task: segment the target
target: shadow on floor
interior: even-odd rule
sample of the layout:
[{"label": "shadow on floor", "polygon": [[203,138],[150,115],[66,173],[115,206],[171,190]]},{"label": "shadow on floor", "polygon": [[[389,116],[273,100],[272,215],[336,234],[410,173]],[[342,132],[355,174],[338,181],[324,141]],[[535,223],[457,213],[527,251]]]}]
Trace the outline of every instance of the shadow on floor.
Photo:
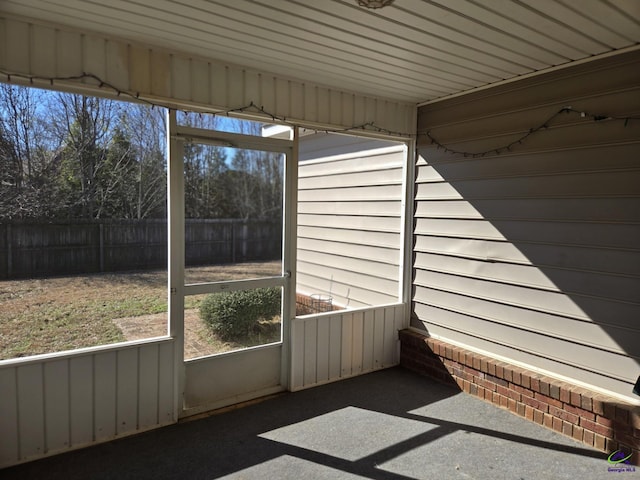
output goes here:
[{"label": "shadow on floor", "polygon": [[289,393],[233,411],[186,422],[135,436],[21,465],[0,471],[1,479],[197,479],[233,478],[252,479],[357,479],[431,479],[508,478],[591,479],[602,478],[607,472],[606,455],[465,394],[452,387],[435,382],[398,367],[295,393]]}]

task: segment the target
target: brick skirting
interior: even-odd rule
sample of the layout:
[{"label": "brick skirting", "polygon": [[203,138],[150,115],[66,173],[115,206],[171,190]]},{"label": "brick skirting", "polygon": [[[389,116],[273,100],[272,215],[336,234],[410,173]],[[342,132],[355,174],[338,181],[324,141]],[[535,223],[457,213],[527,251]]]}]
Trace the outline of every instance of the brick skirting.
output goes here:
[{"label": "brick skirting", "polygon": [[633,451],[632,461],[637,466],[640,458],[640,407],[625,403],[620,400],[526,370],[408,330],[400,331],[401,350],[401,366],[448,384],[456,385],[461,390],[532,421],[604,452],[611,453],[619,449],[629,453]]}]

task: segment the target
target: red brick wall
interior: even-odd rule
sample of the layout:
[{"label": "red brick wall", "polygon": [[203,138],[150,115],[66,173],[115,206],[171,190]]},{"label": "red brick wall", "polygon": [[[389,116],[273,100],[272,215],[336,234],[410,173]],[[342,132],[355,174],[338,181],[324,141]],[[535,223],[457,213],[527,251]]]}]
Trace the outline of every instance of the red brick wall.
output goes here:
[{"label": "red brick wall", "polygon": [[401,351],[401,366],[457,387],[463,391],[572,438],[587,445],[608,453],[621,449],[627,452],[634,451],[633,461],[637,466],[640,458],[640,408],[601,394],[520,368],[408,330],[400,331]]}]

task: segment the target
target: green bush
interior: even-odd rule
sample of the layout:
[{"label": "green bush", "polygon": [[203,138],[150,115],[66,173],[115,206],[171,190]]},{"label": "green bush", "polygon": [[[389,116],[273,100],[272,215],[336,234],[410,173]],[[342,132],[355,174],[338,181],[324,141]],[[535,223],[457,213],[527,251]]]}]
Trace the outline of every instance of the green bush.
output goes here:
[{"label": "green bush", "polygon": [[217,293],[209,295],[204,299],[200,307],[200,315],[203,320],[220,339],[227,340],[233,340],[249,336],[259,325],[260,320],[272,318],[280,313],[281,297],[281,289],[278,287],[238,291],[224,293]]}]

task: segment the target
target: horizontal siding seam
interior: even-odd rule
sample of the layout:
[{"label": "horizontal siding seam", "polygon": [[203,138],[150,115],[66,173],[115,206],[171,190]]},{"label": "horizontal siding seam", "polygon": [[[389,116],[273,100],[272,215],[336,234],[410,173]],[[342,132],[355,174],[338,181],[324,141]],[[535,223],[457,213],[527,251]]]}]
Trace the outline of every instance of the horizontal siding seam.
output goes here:
[{"label": "horizontal siding seam", "polygon": [[[547,173],[533,171],[525,173],[515,174],[500,174],[477,176],[473,176],[463,177],[465,176],[453,177],[449,176],[445,179],[439,180],[419,180],[419,174],[416,183],[426,184],[433,183],[449,183],[460,182],[483,181],[510,179],[521,179],[547,177],[554,177],[577,175],[600,175],[604,173],[640,172],[640,167],[618,167],[616,168],[608,168],[581,170],[569,170],[555,171]],[[435,165],[430,167],[437,170]]]},{"label": "horizontal siding seam", "polygon": [[[503,130],[498,130],[493,134],[486,134],[479,136],[471,136],[448,138],[438,138],[439,142],[449,146],[464,143],[475,143],[490,140],[503,139],[506,137],[515,137],[515,139],[519,138],[531,132],[527,129],[519,129],[507,131]],[[544,129],[546,132],[555,131],[560,131],[578,127],[584,127],[585,123],[585,119],[581,121],[567,122],[555,125],[549,125]],[[523,143],[521,147],[523,151],[530,152],[534,151],[538,153],[538,149],[533,150],[529,148]],[[593,144],[589,143],[583,145],[597,145],[597,143]],[[500,141],[504,143],[511,143],[504,140]],[[433,128],[429,128],[429,132],[433,130]],[[489,148],[484,150],[494,150]],[[437,138],[439,134],[435,134]],[[606,122],[604,120],[600,122]]]},{"label": "horizontal siding seam", "polygon": [[[430,303],[416,302],[423,305],[458,314],[495,324],[500,326],[531,333],[539,335],[559,341],[565,341],[572,344],[601,351],[608,354],[613,354],[635,359],[640,363],[640,357],[631,355],[622,350],[618,351],[606,349],[597,344],[586,342],[566,336],[559,337],[558,335],[549,332],[527,328],[507,322],[497,320],[490,317],[480,317],[477,315],[460,310],[457,310],[439,305]],[[430,320],[429,322],[444,328],[451,328],[451,326],[438,323]],[[519,348],[522,351],[533,352],[536,350],[526,350]],[[485,340],[495,342],[488,337],[484,337]]]},{"label": "horizontal siding seam", "polygon": [[[444,270],[438,270],[424,266],[414,265],[414,269],[422,271],[448,275],[454,277],[468,278],[468,279],[484,281],[488,283],[508,286],[545,292],[556,293],[583,298],[588,298],[604,300],[611,302],[629,305],[640,306],[640,303],[627,301],[611,297],[603,297],[595,295],[591,295],[570,291],[550,288],[532,284],[510,282],[492,277],[487,277],[474,274],[474,275],[448,271]],[[415,279],[414,284],[420,284]]]},{"label": "horizontal siding seam", "polygon": [[[325,264],[319,264],[315,262],[310,261],[304,260],[298,260],[298,263],[307,265],[311,266],[328,267],[338,271],[361,275],[364,277],[371,278],[388,281],[396,283],[400,282],[396,279],[390,278],[385,276],[383,277],[376,275],[359,271],[352,270],[334,267],[331,267]],[[298,268],[298,272],[302,273],[311,277],[318,278],[323,278],[308,272],[303,269]],[[366,288],[361,288],[366,290],[375,291]]]},{"label": "horizontal siding seam", "polygon": [[351,188],[365,188],[369,187],[392,186],[400,186],[404,183],[402,179],[395,181],[389,181],[386,179],[381,179],[380,181],[365,183],[359,183],[355,182],[351,184],[337,185],[331,185],[323,187],[318,187],[316,186],[304,188],[303,186],[299,187],[299,191],[306,191],[304,192],[313,191],[336,190]]},{"label": "horizontal siding seam", "polygon": [[[363,300],[357,294],[355,295],[346,296],[340,295],[335,292],[327,292],[334,298],[343,298],[348,302],[346,303],[352,302],[361,304],[367,306],[375,306],[384,305],[392,303],[392,302],[386,300],[382,302],[379,302],[373,305],[368,301]],[[320,290],[314,286],[302,283],[298,283],[298,287],[302,287],[300,291],[305,291],[304,287],[306,287],[308,292],[316,292]],[[360,290],[373,293],[375,295],[393,298],[393,295],[389,295],[388,293],[382,292],[373,291],[364,289],[359,289],[355,291],[356,293]],[[347,311],[351,309],[345,305],[340,305],[338,302],[333,305],[344,307]],[[334,282],[334,285],[339,284],[339,283]]]},{"label": "horizontal siding seam", "polygon": [[[307,237],[302,235],[298,235],[299,239],[311,240],[325,243],[330,244],[339,248],[342,246],[358,246],[356,247],[364,246],[371,247],[379,249],[386,250],[390,252],[399,252],[400,249],[398,245],[376,244],[365,244],[358,239],[358,241],[350,242],[331,240],[319,239],[315,237]],[[327,250],[314,250],[307,248],[298,247],[298,250],[323,252],[332,254]],[[357,257],[364,259],[373,259],[368,257]],[[378,258],[373,258],[374,260],[378,261]]]},{"label": "horizontal siding seam", "polygon": [[373,233],[388,233],[397,234],[401,233],[400,229],[381,229],[375,230],[370,228],[365,230],[360,228],[350,228],[342,227],[338,228],[308,223],[298,223],[298,227],[311,227],[322,228],[333,231],[356,231],[366,233],[368,232]]},{"label": "horizontal siding seam", "polygon": [[[548,108],[554,108],[559,109],[558,104],[562,103],[563,106],[573,103],[587,101],[612,95],[627,93],[632,93],[640,89],[636,85],[632,86],[596,92],[591,94],[578,96],[561,102],[557,100],[553,101],[548,101],[543,103],[529,104],[527,107],[505,110],[487,115],[466,116],[461,120],[438,124],[425,122],[429,124],[429,129],[444,128],[449,128],[474,122],[484,122],[497,120],[504,116],[521,114],[529,112],[533,110]],[[475,103],[474,100],[469,103]]]},{"label": "horizontal siding seam", "polygon": [[[512,217],[482,216],[483,217],[456,215],[457,216],[447,215],[437,215],[415,214],[415,218],[454,220],[484,222],[510,222],[533,223],[550,223],[573,224],[602,225],[617,225],[640,226],[640,222],[634,221],[588,220],[565,219],[563,218],[556,219],[552,218],[538,218]],[[513,199],[512,197],[504,197],[506,198]],[[391,218],[395,218],[393,215]]]},{"label": "horizontal siding seam", "polygon": [[[529,262],[499,258],[491,258],[476,256],[451,253],[446,251],[430,250],[422,248],[414,248],[414,252],[421,253],[430,254],[464,260],[478,261],[484,263],[534,267],[540,269],[545,269],[566,271],[620,277],[640,280],[640,274],[636,275],[609,271],[601,270],[594,270],[564,267],[555,265],[538,263],[534,264]],[[416,264],[415,268],[420,268]],[[423,267],[427,269],[428,267]]]},{"label": "horizontal siding seam", "polygon": [[[450,331],[458,333],[491,343],[516,351],[542,358],[546,358],[560,364],[573,368],[577,368],[581,370],[603,376],[611,379],[619,381],[619,377],[614,376],[610,373],[595,369],[594,368],[577,363],[570,363],[557,357],[547,354],[543,354],[534,350],[526,350],[520,347],[503,342],[473,334],[454,328],[449,325],[443,325],[436,322],[420,320],[423,324],[431,324]],[[613,355],[618,355],[613,352],[607,352]]]},{"label": "horizontal siding seam", "polygon": [[[565,147],[559,146],[523,150],[519,151],[504,152],[497,154],[488,153],[483,156],[464,156],[461,154],[451,155],[428,161],[421,156],[421,149],[429,149],[435,150],[436,146],[431,143],[418,143],[416,147],[419,158],[416,164],[417,167],[429,165],[442,165],[459,163],[471,161],[480,161],[500,158],[502,159],[524,157],[535,155],[538,156],[542,154],[580,150],[586,150],[595,148],[614,147],[639,144],[640,140],[632,139],[634,140],[603,141],[596,143],[573,144]],[[493,152],[493,148],[489,151]]]},{"label": "horizontal siding seam", "polygon": [[298,235],[298,238],[321,241],[337,243],[343,243],[347,245],[352,245],[382,248],[392,250],[398,250],[398,245],[396,244],[371,243],[367,243],[363,241],[359,241],[356,243],[350,243],[327,239],[322,239],[314,236],[310,236]]},{"label": "horizontal siding seam", "polygon": [[619,247],[612,247],[603,245],[593,244],[564,243],[556,242],[544,242],[526,241],[521,239],[509,240],[502,237],[493,237],[474,235],[476,236],[449,234],[440,234],[437,232],[429,232],[415,229],[413,233],[417,236],[439,238],[447,238],[459,240],[473,240],[514,244],[542,245],[547,246],[560,246],[567,247],[590,248],[635,253],[640,250],[635,248]]},{"label": "horizontal siding seam", "polygon": [[316,173],[308,172],[304,172],[304,164],[299,167],[302,171],[298,178],[301,179],[307,179],[314,178],[331,177],[354,174],[380,172],[402,172],[403,164],[376,166],[370,166],[358,168],[352,168],[326,172],[328,171],[319,171]]},{"label": "horizontal siding seam", "polygon": [[[347,256],[329,252],[327,251],[316,250],[304,248],[297,248],[298,252],[306,252],[326,255],[330,257],[335,257],[352,260],[359,260],[366,262],[373,262],[373,268],[377,264],[386,265],[395,267],[399,267],[399,262],[395,262],[384,260],[378,258],[365,256],[360,256],[356,259],[352,257]],[[313,263],[304,260],[304,258],[301,259],[307,263]],[[298,255],[298,259],[300,259],[300,255]],[[328,264],[325,266],[329,266]]]},{"label": "horizontal siding seam", "polygon": [[[519,200],[586,200],[596,199],[601,200],[609,198],[618,200],[626,198],[629,199],[636,199],[640,198],[640,194],[592,194],[587,196],[583,195],[560,195],[556,194],[531,196],[532,195],[509,196],[503,195],[499,197],[493,196],[448,196],[430,197],[423,194],[421,195],[416,195],[415,201],[420,202],[450,202],[455,201],[460,202],[471,203],[474,201],[503,201],[505,198]],[[430,183],[439,184],[446,184],[450,182],[423,182],[422,184]]]},{"label": "horizontal siding seam", "polygon": [[[364,286],[357,286],[358,289],[378,294],[383,294],[389,296],[394,296],[389,294],[385,291],[375,290]],[[326,278],[319,276],[313,274],[302,269],[298,269],[299,273],[308,277],[323,280],[328,280]],[[329,281],[335,285],[344,285],[348,287],[353,288],[354,286],[339,280],[331,280]],[[396,279],[392,279],[380,277],[373,277],[380,280],[384,280],[393,284],[396,285],[400,282]],[[355,272],[346,270],[341,270],[349,273],[353,273],[361,275],[365,279],[372,277],[371,275],[363,274],[359,272]],[[312,263],[308,262],[300,262],[306,264],[313,265]]]},{"label": "horizontal siding seam", "polygon": [[[549,309],[537,308],[533,306],[511,302],[454,290],[445,290],[436,286],[430,285],[420,282],[414,282],[414,286],[451,294],[471,299],[489,302],[494,304],[506,306],[543,314],[589,324],[595,324],[587,316],[580,317]],[[425,301],[419,300],[414,296],[413,301],[420,304],[432,306],[446,310],[479,318],[481,318],[471,313],[456,310]],[[638,331],[628,327],[599,321],[596,325],[620,329],[635,333]],[[504,323],[510,325],[510,323],[492,319],[497,323]],[[523,331],[528,328],[522,327]]]},{"label": "horizontal siding seam", "polygon": [[527,240],[510,241],[503,238],[499,239],[485,239],[481,237],[466,237],[451,235],[429,234],[420,234],[421,237],[426,238],[430,237],[435,238],[446,238],[471,240],[483,242],[505,243],[523,245],[528,245],[559,246],[575,248],[595,249],[599,250],[624,252],[633,253],[640,253],[640,248],[614,247],[611,246],[576,244],[552,242],[538,242]]}]

